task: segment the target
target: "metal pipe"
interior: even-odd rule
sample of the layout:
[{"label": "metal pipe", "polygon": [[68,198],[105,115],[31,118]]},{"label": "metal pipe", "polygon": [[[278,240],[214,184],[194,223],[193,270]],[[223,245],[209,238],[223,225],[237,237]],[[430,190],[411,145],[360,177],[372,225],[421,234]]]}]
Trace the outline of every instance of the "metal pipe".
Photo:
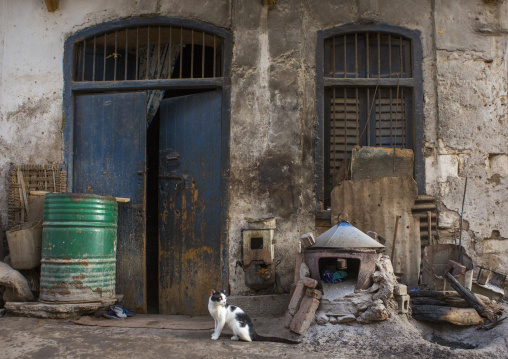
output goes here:
[{"label": "metal pipe", "polygon": [[136,30],[136,56],[135,75],[135,80],[138,80],[139,74],[139,27],[137,27]]},{"label": "metal pipe", "polygon": [[104,34],[104,47],[103,64],[103,81],[105,81],[106,73],[106,68],[107,44],[107,34]]},{"label": "metal pipe", "polygon": [[161,26],[158,26],[158,42],[157,59],[157,77],[155,78],[159,79],[160,77],[161,68],[160,67],[160,56],[161,38]]},{"label": "metal pipe", "polygon": [[114,73],[113,80],[116,81],[117,63],[117,49],[118,35],[118,31],[115,31],[115,47],[113,56],[114,58]]},{"label": "metal pipe", "polygon": [[96,36],[94,36],[93,41],[94,46],[93,49],[93,57],[92,74],[92,81],[96,81],[95,77],[96,59]]},{"label": "metal pipe", "polygon": [[86,80],[85,79],[85,73],[86,65],[85,67],[86,55],[86,40],[83,40],[83,55],[82,72],[82,81]]},{"label": "metal pipe", "polygon": [[205,42],[205,32],[202,32],[202,76],[200,77],[204,78],[205,76],[205,47],[206,49]]},{"label": "metal pipe", "polygon": [[150,26],[148,26],[147,29],[147,45],[146,62],[147,62],[145,75],[145,79],[149,79],[150,60]]},{"label": "metal pipe", "polygon": [[129,30],[127,28],[125,31],[125,63],[124,76],[124,80],[127,80],[128,72],[128,34]]},{"label": "metal pipe", "polygon": [[168,54],[169,58],[168,65],[168,74],[167,79],[170,79],[172,76],[172,72],[171,70],[173,57],[172,59],[172,27],[169,27],[169,40],[168,44],[169,44]]},{"label": "metal pipe", "polygon": [[191,29],[191,69],[190,78],[194,78],[194,31],[195,30]]},{"label": "metal pipe", "polygon": [[215,79],[216,75],[216,37],[214,34],[214,40],[213,57],[213,76]]},{"label": "metal pipe", "polygon": [[458,261],[461,265],[462,263],[462,238],[463,220],[463,216],[465,200],[466,194],[468,177],[466,177],[465,180],[464,192],[463,197],[461,215],[460,229],[459,238],[459,259]]}]

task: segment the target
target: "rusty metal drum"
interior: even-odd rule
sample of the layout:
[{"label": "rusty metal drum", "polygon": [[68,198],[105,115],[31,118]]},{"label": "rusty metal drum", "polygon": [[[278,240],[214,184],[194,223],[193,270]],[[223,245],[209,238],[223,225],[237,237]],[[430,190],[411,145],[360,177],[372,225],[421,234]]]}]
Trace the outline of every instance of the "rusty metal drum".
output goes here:
[{"label": "rusty metal drum", "polygon": [[111,196],[101,196],[88,194],[60,193],[50,193],[45,196],[43,229],[40,292],[39,300],[53,302],[91,302],[115,297],[116,271],[116,244],[118,208],[115,198]]}]

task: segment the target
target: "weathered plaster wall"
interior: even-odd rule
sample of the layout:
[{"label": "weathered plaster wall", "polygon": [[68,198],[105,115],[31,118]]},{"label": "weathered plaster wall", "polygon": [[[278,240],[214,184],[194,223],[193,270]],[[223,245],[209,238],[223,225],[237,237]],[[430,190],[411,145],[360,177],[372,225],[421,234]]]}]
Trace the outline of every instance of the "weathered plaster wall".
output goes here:
[{"label": "weathered plaster wall", "polygon": [[[248,218],[277,217],[275,260],[282,259],[282,263],[276,268],[283,278],[283,285],[288,286],[293,271],[294,255],[299,248],[299,236],[314,229],[315,200],[314,185],[314,141],[316,134],[316,51],[317,31],[355,22],[370,23],[379,23],[421,30],[424,56],[423,77],[433,78],[433,66],[432,9],[430,1],[391,1],[389,6],[376,0],[324,1],[280,1],[273,7],[263,7],[260,2],[234,2],[232,19],[235,38],[232,78],[231,157],[231,179],[230,238],[231,259],[230,284],[234,294],[245,290],[243,271],[236,263],[241,253],[240,243],[241,229],[246,227]],[[435,106],[435,89],[432,81],[424,87],[425,97],[425,114],[433,114]]]},{"label": "weathered plaster wall", "polygon": [[231,30],[235,38],[232,63],[231,89],[231,173],[229,209],[230,273],[231,293],[237,294],[245,290],[243,270],[235,264],[240,258],[241,229],[246,227],[248,218],[277,217],[275,260],[283,260],[277,268],[287,288],[290,282],[299,235],[314,230],[315,195],[314,190],[314,143],[316,135],[316,49],[317,31],[351,23],[372,23],[406,27],[420,31],[423,51],[424,135],[426,143],[426,187],[428,193],[438,196],[442,202],[439,219],[443,241],[453,240],[453,227],[457,226],[465,176],[469,177],[465,215],[467,232],[464,239],[469,254],[480,262],[500,271],[508,267],[504,254],[508,249],[506,215],[507,165],[508,159],[506,119],[506,46],[505,37],[508,21],[506,0],[487,4],[482,0],[465,0],[459,3],[442,0],[347,0],[343,1],[279,0],[275,6],[263,6],[261,1],[234,0],[221,2],[208,0],[168,1],[133,0],[81,1],[60,0],[60,8],[54,13],[48,12],[43,1],[0,2],[0,212],[3,228],[7,225],[7,172],[10,162],[44,163],[62,160],[62,128],[63,46],[65,39],[76,31],[114,19],[141,16],[170,16],[202,21]]},{"label": "weathered plaster wall", "polygon": [[452,244],[454,228],[458,232],[466,176],[468,180],[464,214],[464,231],[462,240],[468,253],[476,263],[504,273],[508,270],[508,259],[506,255],[508,248],[508,209],[506,205],[508,184],[506,169],[508,154],[508,133],[506,112],[507,90],[506,62],[507,6],[506,1],[489,2],[477,0],[464,0],[459,3],[439,0],[436,4],[435,19],[437,69],[438,115],[436,135],[435,139],[427,138],[426,183],[428,192],[437,196],[441,201],[439,219],[441,240]]}]

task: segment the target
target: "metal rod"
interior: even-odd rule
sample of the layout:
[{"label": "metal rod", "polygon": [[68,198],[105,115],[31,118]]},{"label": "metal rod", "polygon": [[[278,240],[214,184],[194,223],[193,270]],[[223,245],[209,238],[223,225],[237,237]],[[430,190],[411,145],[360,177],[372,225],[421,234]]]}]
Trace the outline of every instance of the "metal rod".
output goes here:
[{"label": "metal rod", "polygon": [[336,89],[334,86],[333,91],[333,103],[332,107],[333,121],[331,121],[330,127],[330,131],[332,132],[331,151],[332,152],[330,157],[334,164],[335,164],[336,154],[336,147],[335,149],[336,143],[336,133],[335,129],[336,125]]},{"label": "metal rod", "polygon": [[391,141],[394,141],[394,137],[393,130],[394,132],[393,121],[393,91],[391,87],[389,88],[390,106],[389,104],[390,117],[390,133]]},{"label": "metal rod", "polygon": [[434,245],[435,244],[433,240],[432,231],[432,224],[431,215],[431,211],[427,211],[427,217],[428,233],[429,243],[430,245]]},{"label": "metal rod", "polygon": [[104,34],[104,48],[103,65],[103,81],[105,81],[106,71],[106,63],[107,45],[107,34]]},{"label": "metal rod", "polygon": [[355,70],[356,78],[360,77],[359,76],[358,71],[358,35],[359,34],[355,33]]},{"label": "metal rod", "polygon": [[381,74],[381,62],[380,39],[380,33],[378,33],[377,36],[377,45],[378,49],[377,53],[378,61],[378,79],[380,78]]},{"label": "metal rod", "polygon": [[93,41],[94,45],[93,50],[93,59],[92,72],[93,72],[92,76],[92,80],[95,81],[96,81],[95,77],[96,59],[96,36],[94,36]]},{"label": "metal rod", "polygon": [[215,79],[216,75],[216,37],[214,34],[214,40],[213,57],[213,76]]},{"label": "metal rod", "polygon": [[135,80],[138,80],[139,73],[138,75],[139,69],[139,27],[137,27],[136,30],[136,57],[135,76]]},{"label": "metal rod", "polygon": [[115,48],[113,58],[114,56],[114,73],[113,80],[116,81],[117,63],[117,53],[118,45],[117,47],[118,37],[118,31],[115,31]]},{"label": "metal rod", "polygon": [[359,136],[360,132],[359,111],[359,91],[357,86],[355,89],[356,100],[355,98],[355,103],[356,109],[355,107],[356,117],[356,144],[359,145],[360,138]]},{"label": "metal rod", "polygon": [[405,148],[406,142],[406,123],[405,119],[406,115],[404,97],[404,89],[402,86],[401,91],[401,95],[400,99],[401,105],[401,115],[402,125],[401,129],[402,133],[400,137],[401,137],[401,145],[404,149]]},{"label": "metal rod", "polygon": [[347,119],[348,121],[347,114],[347,89],[348,88],[344,87],[344,119],[345,129],[344,134],[345,132],[344,143],[344,155],[342,160],[344,161],[347,160],[347,155],[348,151],[347,147],[348,133],[348,124]]},{"label": "metal rod", "polygon": [[157,77],[155,78],[159,79],[160,77],[161,68],[160,65],[160,56],[161,38],[161,26],[158,26],[158,43],[157,60]]},{"label": "metal rod", "polygon": [[343,38],[344,44],[344,78],[347,78],[347,35],[344,35],[344,40]]},{"label": "metal rod", "polygon": [[335,78],[335,70],[336,56],[335,51],[336,53],[335,44],[335,37],[333,37],[332,42],[332,60],[333,64],[332,69],[332,78]]},{"label": "metal rod", "polygon": [[181,26],[180,31],[180,51],[179,58],[180,56],[180,61],[179,68],[180,66],[179,74],[180,80],[182,77],[182,67],[183,49],[183,29]]},{"label": "metal rod", "polygon": [[194,78],[194,31],[195,30],[191,29],[191,69],[190,78]]},{"label": "metal rod", "polygon": [[206,49],[205,42],[205,32],[202,32],[202,76],[200,77],[204,78],[205,76],[205,47]]},{"label": "metal rod", "polygon": [[391,79],[392,75],[392,60],[391,55],[392,50],[391,41],[391,35],[388,35],[389,45],[389,76]]},{"label": "metal rod", "polygon": [[169,49],[169,53],[168,70],[168,74],[167,79],[170,79],[172,76],[172,72],[171,70],[173,57],[172,59],[172,27],[169,27]]},{"label": "metal rod", "polygon": [[371,105],[370,99],[370,88],[367,88],[367,105],[369,105],[370,103],[370,108],[368,113],[368,117],[367,117],[364,131],[367,131],[366,135],[367,139],[367,146],[371,146],[370,139],[370,129],[368,128],[369,126],[370,118],[372,110],[372,106],[374,105],[375,99],[375,97],[373,102]]},{"label": "metal rod", "polygon": [[86,55],[86,40],[83,40],[83,58],[82,69],[83,67],[82,74],[82,81],[84,81],[85,77],[85,73],[86,65],[85,67]]},{"label": "metal rod", "polygon": [[403,68],[403,62],[402,45],[402,37],[400,37],[399,40],[399,46],[400,64],[400,75],[402,75],[404,73]]},{"label": "metal rod", "polygon": [[369,78],[370,78],[370,58],[369,39],[369,33],[366,33],[366,75],[367,73],[366,77]]},{"label": "metal rod", "polygon": [[150,26],[148,26],[147,29],[147,47],[146,60],[147,62],[145,75],[145,79],[149,79],[149,71],[150,65],[149,67],[150,61]]},{"label": "metal rod", "polygon": [[125,63],[124,76],[124,80],[127,80],[128,72],[128,34],[129,30],[127,28],[125,31],[125,38],[126,36],[125,43]]},{"label": "metal rod", "polygon": [[464,192],[463,197],[461,215],[460,229],[459,238],[459,259],[458,261],[461,265],[462,263],[462,240],[463,220],[464,206],[465,202],[466,194],[467,187],[468,177],[466,177],[465,180]]}]

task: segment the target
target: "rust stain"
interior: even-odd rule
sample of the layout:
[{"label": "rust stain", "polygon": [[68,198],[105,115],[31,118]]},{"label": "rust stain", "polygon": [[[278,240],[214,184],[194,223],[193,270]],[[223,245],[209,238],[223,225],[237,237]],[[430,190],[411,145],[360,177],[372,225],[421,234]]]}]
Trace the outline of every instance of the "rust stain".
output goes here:
[{"label": "rust stain", "polygon": [[85,279],[85,275],[81,273],[82,274],[80,274],[76,276],[72,276],[72,279],[75,281],[81,281]]}]

